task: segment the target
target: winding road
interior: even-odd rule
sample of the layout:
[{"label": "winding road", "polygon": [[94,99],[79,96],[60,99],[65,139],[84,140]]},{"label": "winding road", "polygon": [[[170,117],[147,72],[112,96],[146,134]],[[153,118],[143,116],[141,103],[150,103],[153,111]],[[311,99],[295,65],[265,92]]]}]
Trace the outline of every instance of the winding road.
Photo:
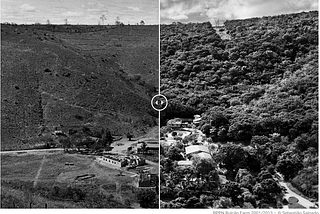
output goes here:
[{"label": "winding road", "polygon": [[[286,188],[286,192],[284,196],[284,197],[287,201],[289,198],[290,197],[294,197],[298,199],[298,203],[305,207],[305,208],[314,207],[315,205],[314,203],[299,195],[292,191],[288,186],[286,182],[284,182],[283,177],[278,173],[279,177],[280,176],[279,180],[279,184],[284,187]],[[286,210],[288,207],[288,205],[284,206],[283,206]]]}]

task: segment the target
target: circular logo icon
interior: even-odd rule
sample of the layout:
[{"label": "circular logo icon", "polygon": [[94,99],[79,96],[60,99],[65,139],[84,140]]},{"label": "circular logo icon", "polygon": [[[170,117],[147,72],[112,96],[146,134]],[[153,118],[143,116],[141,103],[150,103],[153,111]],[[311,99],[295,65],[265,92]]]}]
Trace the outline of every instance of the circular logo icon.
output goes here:
[{"label": "circular logo icon", "polygon": [[155,110],[160,111],[164,110],[167,107],[168,103],[167,98],[163,95],[160,94],[156,95],[152,98],[151,103],[152,106]]}]

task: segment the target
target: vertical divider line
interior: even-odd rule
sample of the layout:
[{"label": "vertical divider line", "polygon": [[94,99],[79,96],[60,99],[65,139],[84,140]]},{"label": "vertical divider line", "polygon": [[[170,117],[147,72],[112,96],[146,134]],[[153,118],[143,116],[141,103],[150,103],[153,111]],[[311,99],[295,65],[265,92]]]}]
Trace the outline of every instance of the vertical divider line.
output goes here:
[{"label": "vertical divider line", "polygon": [[[160,89],[160,77],[161,67],[160,62],[161,40],[161,31],[160,33],[161,27],[161,17],[160,12],[161,14],[160,8],[161,4],[160,0],[159,0],[158,9],[159,7],[158,16],[158,54],[158,91],[159,95],[161,94]],[[161,111],[159,111],[158,114],[158,142],[159,146],[158,155],[159,156],[158,161],[158,209],[160,209],[160,171],[160,159],[161,155],[160,154],[160,126],[161,122],[160,119]]]},{"label": "vertical divider line", "polygon": [[161,186],[160,179],[160,156],[161,158],[160,151],[161,151],[160,148],[161,147],[160,140],[160,116],[161,112],[160,110],[158,114],[159,120],[158,119],[159,123],[158,135],[159,143],[159,149],[158,156],[159,154],[158,163],[158,201],[159,199],[158,205],[159,203],[158,207],[160,210],[160,191],[161,187],[160,184]]}]

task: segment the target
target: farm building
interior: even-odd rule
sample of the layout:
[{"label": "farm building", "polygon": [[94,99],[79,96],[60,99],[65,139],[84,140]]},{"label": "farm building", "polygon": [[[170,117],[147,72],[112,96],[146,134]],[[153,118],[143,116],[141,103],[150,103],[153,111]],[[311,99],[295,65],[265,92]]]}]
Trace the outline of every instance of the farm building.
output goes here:
[{"label": "farm building", "polygon": [[[149,139],[142,141],[138,142],[137,147],[137,151],[138,155],[140,153],[150,153],[157,154],[159,151],[159,140],[157,139]],[[145,147],[144,149],[144,145],[145,143]]]},{"label": "farm building", "polygon": [[171,127],[172,128],[181,128],[181,126],[182,122],[180,118],[174,118],[176,119],[172,119],[167,122],[167,126]]},{"label": "farm building", "polygon": [[145,164],[145,159],[134,155],[130,155],[132,156],[129,156],[128,163],[128,165],[135,166],[141,166]]},{"label": "farm building", "polygon": [[159,140],[157,139],[151,138],[149,139],[145,139],[144,142],[148,144],[159,144]]},{"label": "farm building", "polygon": [[172,119],[167,122],[167,126],[168,126],[174,129],[186,127],[190,127],[193,121],[193,119],[187,118],[174,118],[176,119]]},{"label": "farm building", "polygon": [[208,147],[200,145],[190,145],[192,146],[185,147],[186,155],[190,155],[202,152],[210,154],[210,152],[208,148]]},{"label": "farm building", "polygon": [[127,156],[116,154],[108,154],[110,155],[105,155],[98,157],[97,158],[98,163],[103,164],[101,165],[106,165],[110,166],[110,165],[118,167],[124,167],[128,165],[138,166],[146,164],[145,163],[145,159],[139,157],[134,155]]},{"label": "farm building", "polygon": [[97,157],[98,164],[99,163],[103,165],[111,165],[121,168],[119,167],[123,167],[127,165],[128,164],[127,160],[121,157],[122,156],[111,155],[113,156],[109,155],[103,155],[105,156]]}]

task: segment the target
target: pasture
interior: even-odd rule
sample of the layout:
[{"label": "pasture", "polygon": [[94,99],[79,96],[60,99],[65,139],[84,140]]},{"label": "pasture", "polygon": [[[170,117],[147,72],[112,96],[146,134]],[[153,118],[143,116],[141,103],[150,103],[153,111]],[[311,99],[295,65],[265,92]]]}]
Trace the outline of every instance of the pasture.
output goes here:
[{"label": "pasture", "polygon": [[[95,157],[76,154],[67,154],[60,152],[51,153],[45,152],[33,154],[24,153],[20,154],[5,154],[1,155],[1,171],[2,175],[1,184],[1,208],[7,208],[17,207],[24,208],[29,208],[30,205],[33,208],[43,208],[46,206],[49,208],[63,208],[82,207],[95,208],[99,207],[104,208],[115,208],[140,207],[136,197],[135,188],[131,185],[134,180],[131,174],[124,172],[121,176],[119,170],[101,166],[96,163]],[[72,192],[78,197],[70,196],[68,191]],[[91,199],[96,196],[101,198],[94,201]],[[97,203],[100,199],[102,203]],[[82,177],[87,179],[78,179]]]}]

